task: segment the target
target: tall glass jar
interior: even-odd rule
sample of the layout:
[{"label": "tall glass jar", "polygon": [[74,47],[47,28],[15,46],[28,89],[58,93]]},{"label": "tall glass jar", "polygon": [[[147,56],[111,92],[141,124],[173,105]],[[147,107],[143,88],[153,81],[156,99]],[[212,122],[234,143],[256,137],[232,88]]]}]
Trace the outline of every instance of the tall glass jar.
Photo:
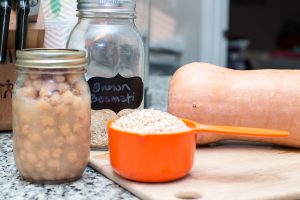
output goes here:
[{"label": "tall glass jar", "polygon": [[142,39],[134,23],[135,15],[135,0],[78,0],[79,22],[74,29],[70,36],[67,46],[69,48],[84,49],[88,55],[88,63],[86,77],[90,86],[92,103],[92,117],[91,134],[92,132],[91,146],[106,149],[108,148],[107,122],[112,119],[115,119],[136,109],[143,107],[144,91],[144,49]]},{"label": "tall glass jar", "polygon": [[13,141],[14,157],[17,168],[23,177],[30,182],[51,183],[58,183],[71,181],[80,178],[88,162],[90,145],[90,101],[91,103],[89,88],[84,78],[85,68],[85,52],[76,50],[34,49],[28,49],[17,52],[17,70],[18,74],[16,83],[13,92]]},{"label": "tall glass jar", "polygon": [[151,93],[149,90],[149,52],[150,32],[150,22],[151,24],[150,18],[151,0],[136,0],[136,9],[137,13],[136,22],[137,27],[142,36],[143,41],[145,50],[145,58],[144,79],[144,94],[144,103],[145,107],[149,107],[151,104]]}]

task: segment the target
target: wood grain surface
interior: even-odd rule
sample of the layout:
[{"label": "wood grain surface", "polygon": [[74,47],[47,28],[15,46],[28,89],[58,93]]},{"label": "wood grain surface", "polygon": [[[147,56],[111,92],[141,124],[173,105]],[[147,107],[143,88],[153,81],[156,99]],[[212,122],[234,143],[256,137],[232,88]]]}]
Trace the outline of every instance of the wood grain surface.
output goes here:
[{"label": "wood grain surface", "polygon": [[0,65],[0,129],[1,131],[6,130],[11,130],[12,128],[12,91],[16,78],[15,65],[12,63],[6,63],[8,64],[4,64]]},{"label": "wood grain surface", "polygon": [[[16,79],[15,64],[15,49],[14,51],[15,46],[16,14],[14,10],[11,13],[9,30],[7,48],[8,48],[7,53],[8,51],[6,58],[7,62],[0,65],[0,131],[11,130],[12,128],[12,113],[11,90],[11,84],[15,84]],[[45,31],[44,20],[42,9],[40,7],[38,19],[36,23],[29,23],[28,29],[27,42],[27,48],[39,48],[43,47]],[[13,57],[11,61],[9,61],[9,57]]]},{"label": "wood grain surface", "polygon": [[107,177],[142,199],[187,199],[216,200],[220,199],[225,200],[247,200],[258,199],[271,200],[300,199],[300,150],[275,146],[260,144],[250,144],[245,142],[241,143],[224,142],[214,146],[197,148],[193,169],[185,178],[173,182],[152,184],[135,182],[124,179],[114,173],[110,165],[108,152],[94,151],[91,152],[89,165],[94,168]]},{"label": "wood grain surface", "polygon": [[[42,7],[40,7],[38,16],[37,21],[37,22],[28,24],[27,44],[27,48],[39,48],[43,47],[45,32],[44,16]],[[9,49],[13,49],[15,48],[15,44],[16,24],[17,24],[16,15],[17,15],[15,10],[12,10],[10,18],[9,32],[8,39],[7,48]]]}]

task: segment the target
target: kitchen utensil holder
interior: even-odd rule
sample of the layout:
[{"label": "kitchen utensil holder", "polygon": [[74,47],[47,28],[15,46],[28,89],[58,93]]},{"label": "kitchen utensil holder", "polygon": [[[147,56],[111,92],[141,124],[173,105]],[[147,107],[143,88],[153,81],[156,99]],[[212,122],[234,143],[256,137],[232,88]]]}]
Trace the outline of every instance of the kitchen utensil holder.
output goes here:
[{"label": "kitchen utensil holder", "polygon": [[[14,47],[15,49],[16,22],[16,11],[12,10],[11,12],[9,29],[7,45],[7,54],[5,63],[0,64],[0,131],[5,131],[12,130],[12,90],[16,80],[15,52]],[[40,7],[37,22],[30,22],[28,26],[27,43],[27,48],[41,48],[43,47],[45,31],[44,20],[42,10]]]}]

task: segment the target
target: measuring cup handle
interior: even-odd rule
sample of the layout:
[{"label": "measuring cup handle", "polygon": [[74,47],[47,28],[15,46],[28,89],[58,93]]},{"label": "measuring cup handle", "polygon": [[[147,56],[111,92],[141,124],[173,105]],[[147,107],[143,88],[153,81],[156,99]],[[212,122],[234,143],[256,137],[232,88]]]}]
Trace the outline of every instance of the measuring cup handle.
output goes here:
[{"label": "measuring cup handle", "polygon": [[202,132],[207,132],[223,134],[236,135],[252,136],[257,137],[255,136],[270,137],[287,137],[289,134],[290,133],[286,131],[276,130],[266,129],[254,128],[240,127],[226,126],[206,125],[198,124],[196,128],[195,127],[195,131]]}]

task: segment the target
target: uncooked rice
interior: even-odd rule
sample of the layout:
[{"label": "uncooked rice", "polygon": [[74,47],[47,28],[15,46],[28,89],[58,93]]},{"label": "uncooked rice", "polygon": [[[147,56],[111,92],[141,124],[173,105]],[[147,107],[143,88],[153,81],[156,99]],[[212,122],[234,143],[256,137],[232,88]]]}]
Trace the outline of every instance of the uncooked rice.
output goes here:
[{"label": "uncooked rice", "polygon": [[118,119],[118,116],[112,111],[107,109],[105,110],[96,110],[98,111],[92,110],[91,113],[91,147],[96,148],[100,148],[104,149],[108,148],[108,138],[107,127],[107,123],[109,120]]},{"label": "uncooked rice", "polygon": [[180,132],[184,131],[188,131],[190,128],[186,126],[184,122],[183,122],[178,118],[166,112],[162,112],[157,110],[149,109],[145,109],[141,110],[138,110],[131,113],[116,120],[112,125],[113,128],[129,132],[132,132],[142,134],[156,134],[154,133],[164,134]]},{"label": "uncooked rice", "polygon": [[129,113],[134,111],[136,109],[125,109],[121,110],[117,115],[114,111],[108,109],[104,109],[102,110],[91,110],[91,147],[95,149],[100,149],[104,150],[108,149],[108,137],[107,122],[111,120],[115,120]]}]

